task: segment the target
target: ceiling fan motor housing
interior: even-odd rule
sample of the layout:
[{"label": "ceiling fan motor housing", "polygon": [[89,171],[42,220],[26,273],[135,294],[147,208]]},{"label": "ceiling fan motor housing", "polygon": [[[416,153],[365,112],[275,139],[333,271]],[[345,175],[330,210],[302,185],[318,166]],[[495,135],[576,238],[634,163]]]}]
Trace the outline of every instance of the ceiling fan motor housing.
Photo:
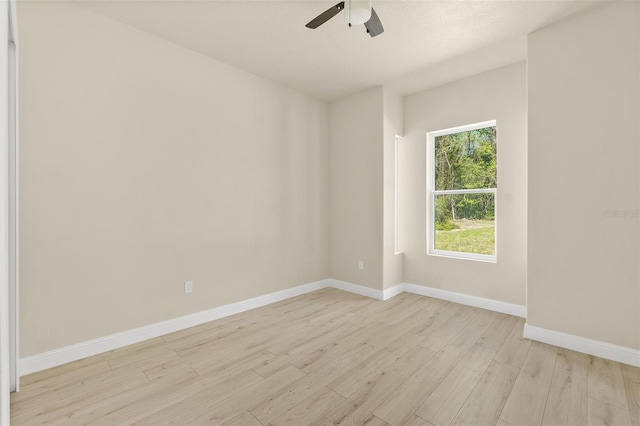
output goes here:
[{"label": "ceiling fan motor housing", "polygon": [[347,22],[351,25],[363,24],[368,21],[371,17],[371,0],[345,0],[345,9]]}]

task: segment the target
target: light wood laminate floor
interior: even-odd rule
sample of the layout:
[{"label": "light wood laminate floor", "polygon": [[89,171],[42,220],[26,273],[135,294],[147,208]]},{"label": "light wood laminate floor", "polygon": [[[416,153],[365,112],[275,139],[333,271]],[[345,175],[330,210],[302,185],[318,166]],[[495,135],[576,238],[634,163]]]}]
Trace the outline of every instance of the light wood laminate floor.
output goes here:
[{"label": "light wood laminate floor", "polygon": [[245,425],[403,425],[424,426],[457,425],[593,425],[640,426],[640,369],[531,341],[522,338],[523,319],[406,293],[382,302],[333,289],[326,289],[24,377],[21,391],[11,397],[11,420],[13,425],[60,424],[130,425],[199,424]]}]

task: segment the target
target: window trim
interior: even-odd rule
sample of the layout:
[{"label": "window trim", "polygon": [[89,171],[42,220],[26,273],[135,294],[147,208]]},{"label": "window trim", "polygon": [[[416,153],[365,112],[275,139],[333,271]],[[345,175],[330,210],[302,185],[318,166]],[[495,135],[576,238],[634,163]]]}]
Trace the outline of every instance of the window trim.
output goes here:
[{"label": "window trim", "polygon": [[[476,130],[488,127],[497,127],[496,119],[483,122],[449,128],[427,133],[426,149],[427,159],[426,181],[427,193],[427,224],[426,229],[427,255],[451,258],[497,263],[498,247],[497,248],[498,234],[498,205],[497,188],[486,188],[455,190],[435,190],[435,138],[441,136],[450,134]],[[435,196],[440,195],[471,194],[478,194],[481,193],[494,193],[494,211],[495,225],[494,229],[495,241],[494,255],[479,254],[442,250],[435,249]]]}]

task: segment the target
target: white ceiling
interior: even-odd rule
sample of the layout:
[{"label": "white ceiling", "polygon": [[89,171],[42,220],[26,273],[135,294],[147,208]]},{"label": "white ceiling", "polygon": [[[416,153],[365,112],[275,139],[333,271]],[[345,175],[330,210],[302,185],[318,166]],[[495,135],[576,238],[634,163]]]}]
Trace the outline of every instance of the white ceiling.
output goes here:
[{"label": "white ceiling", "polygon": [[208,56],[325,100],[331,101],[369,87],[386,84],[406,94],[524,59],[526,50],[525,34],[597,4],[601,2],[568,0],[546,1],[519,0],[515,1],[431,1],[372,0],[385,29],[385,33],[372,39],[361,25],[349,28],[342,13],[314,31],[303,26],[318,14],[335,4],[339,0],[244,1],[201,0],[197,1],[110,0],[81,2],[84,7]]}]

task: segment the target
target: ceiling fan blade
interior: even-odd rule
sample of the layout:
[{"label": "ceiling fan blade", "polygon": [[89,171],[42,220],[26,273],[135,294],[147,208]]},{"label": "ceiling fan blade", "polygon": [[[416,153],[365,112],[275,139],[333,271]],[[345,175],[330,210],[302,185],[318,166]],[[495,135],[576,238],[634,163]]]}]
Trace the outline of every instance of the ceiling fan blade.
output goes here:
[{"label": "ceiling fan blade", "polygon": [[344,0],[319,15],[308,23],[306,25],[307,28],[315,29],[326,22],[337,14],[344,9],[345,4]]},{"label": "ceiling fan blade", "polygon": [[373,8],[371,10],[371,18],[364,24],[370,36],[374,37],[384,32],[384,29],[380,20],[377,14]]}]

